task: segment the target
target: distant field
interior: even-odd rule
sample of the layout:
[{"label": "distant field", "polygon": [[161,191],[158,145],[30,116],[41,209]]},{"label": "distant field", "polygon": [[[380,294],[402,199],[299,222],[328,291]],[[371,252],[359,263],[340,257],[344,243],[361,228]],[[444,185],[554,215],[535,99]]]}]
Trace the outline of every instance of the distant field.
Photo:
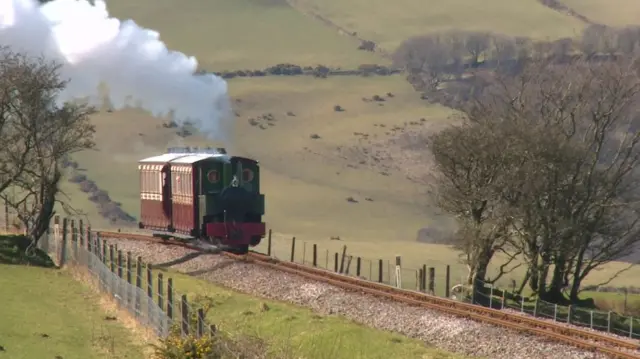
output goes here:
[{"label": "distant field", "polygon": [[290,63],[313,66],[319,64],[352,68],[364,63],[382,63],[383,60],[370,53],[357,50],[358,42],[346,36],[342,36],[333,30],[309,19],[288,6],[284,0],[188,0],[184,1],[170,0],[140,0],[136,1],[120,0],[110,0],[107,5],[111,15],[123,19],[132,19],[142,26],[161,32],[161,39],[167,43],[168,47],[197,57],[202,67],[209,70],[217,71],[235,69],[256,69],[280,63]]},{"label": "distant field", "polygon": [[80,359],[144,359],[142,347],[133,341],[131,333],[119,321],[105,320],[107,314],[99,304],[99,297],[88,288],[73,279],[69,273],[58,269],[41,267],[47,263],[41,258],[42,262],[34,263],[29,260],[31,266],[6,264],[20,261],[24,249],[14,249],[11,239],[0,236],[0,319],[0,345],[5,348],[0,353],[1,358],[22,359],[49,358]]},{"label": "distant field", "polygon": [[[400,172],[386,176],[357,162],[336,158],[335,147],[342,145],[358,144],[358,137],[353,132],[365,132],[383,142],[392,136],[386,134],[394,126],[425,117],[423,128],[440,125],[451,112],[440,107],[428,107],[400,76],[361,78],[334,77],[322,80],[297,77],[270,77],[255,79],[234,79],[228,83],[238,113],[234,153],[246,154],[261,161],[263,190],[267,197],[267,220],[276,231],[324,237],[339,236],[361,240],[414,240],[418,228],[430,224],[430,214],[423,186],[409,182]],[[162,128],[161,122],[133,109],[114,113],[102,113],[94,118],[97,128],[98,150],[85,152],[74,156],[91,177],[129,212],[137,216],[139,209],[139,182],[137,168],[137,160],[164,151],[167,146],[181,144],[173,130]],[[271,112],[276,120],[266,129],[250,125],[248,119]],[[388,91],[394,95],[381,105],[362,101],[362,97],[370,97],[377,94],[385,96]],[[205,140],[195,136],[186,139],[183,144],[207,144]],[[332,107],[338,103],[344,108],[345,112],[335,112]],[[345,201],[350,195],[361,202],[356,204]],[[318,134],[320,139],[311,139],[310,134]],[[385,124],[384,129],[373,124]],[[290,111],[296,116],[287,116]]]},{"label": "distant field", "polygon": [[640,25],[640,2],[633,0],[562,0],[562,3],[593,21],[612,26]]},{"label": "distant field", "polygon": [[326,18],[351,32],[356,32],[363,38],[375,41],[386,50],[392,51],[403,41],[409,37],[433,32],[454,29],[476,31],[487,31],[511,35],[528,36],[542,39],[549,38],[572,37],[580,33],[585,24],[578,20],[561,14],[542,5],[536,0],[522,0],[518,1],[506,0],[471,1],[463,0],[402,0],[390,2],[383,0],[354,0],[350,1],[332,0],[291,0],[291,3],[304,12],[313,12]]}]

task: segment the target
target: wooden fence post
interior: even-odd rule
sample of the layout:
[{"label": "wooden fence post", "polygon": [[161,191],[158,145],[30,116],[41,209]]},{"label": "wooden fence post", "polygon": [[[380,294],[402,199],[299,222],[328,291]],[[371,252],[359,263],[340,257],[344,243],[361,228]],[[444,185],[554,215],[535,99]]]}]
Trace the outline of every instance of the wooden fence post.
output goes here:
[{"label": "wooden fence post", "polygon": [[153,315],[153,277],[152,268],[151,264],[147,264],[146,269],[147,292],[147,315],[149,319],[150,322],[153,323],[152,321]]},{"label": "wooden fence post", "polygon": [[118,249],[117,254],[117,274],[119,278],[123,278],[123,270],[124,268],[123,261],[124,263],[122,251]]},{"label": "wooden fence post", "polygon": [[339,256],[338,252],[335,252],[334,257],[334,272],[336,272],[337,273],[339,269]]},{"label": "wooden fence post", "polygon": [[[88,244],[88,245],[92,246],[88,248],[90,252],[95,248],[96,244],[96,236],[92,231],[91,226],[87,226],[86,232],[86,236],[90,244]],[[99,249],[97,252],[99,253]]]},{"label": "wooden fence post", "polygon": [[427,292],[427,277],[428,275],[427,268],[426,264],[423,264],[422,269],[422,275],[423,273],[421,280],[422,280],[421,287],[423,292]]},{"label": "wooden fence post", "polygon": [[68,235],[67,231],[68,219],[63,217],[62,240],[60,252],[60,265],[61,267],[66,264],[66,258]]},{"label": "wooden fence post", "polygon": [[80,248],[84,248],[85,244],[84,232],[85,228],[84,227],[84,223],[82,219],[79,220],[78,234],[79,244]]},{"label": "wooden fence post", "polygon": [[119,303],[120,305],[125,304],[124,301],[126,301],[126,298],[123,298],[122,287],[122,283],[124,276],[124,272],[123,274],[125,263],[124,265],[124,260],[122,251],[121,250],[117,250],[117,254],[118,256],[117,261],[117,266],[118,276],[117,280],[116,293],[119,297],[120,298]]},{"label": "wooden fence post", "polygon": [[5,199],[4,205],[5,215],[5,230],[8,234],[9,232],[9,208],[8,203]]},{"label": "wooden fence post", "polygon": [[348,275],[350,274],[350,266],[353,258],[354,257],[350,255],[348,256],[347,257],[347,261],[344,273]]},{"label": "wooden fence post", "polygon": [[183,335],[189,335],[189,308],[186,295],[182,295],[181,300],[181,326]]},{"label": "wooden fence post", "polygon": [[312,262],[314,267],[317,267],[317,244],[314,243],[313,246],[313,255]]},{"label": "wooden fence post", "polygon": [[272,252],[272,231],[270,228],[268,233],[267,250],[267,256],[271,256]]},{"label": "wooden fence post", "polygon": [[117,272],[116,271],[116,265],[117,261],[116,256],[115,249],[113,245],[109,245],[109,248],[110,268],[113,275],[109,276],[110,279],[109,282],[110,293],[113,294],[115,293],[115,286],[116,280],[115,276]]},{"label": "wooden fence post", "polygon": [[356,276],[359,277],[361,276],[361,259],[362,258],[358,257],[356,259]]},{"label": "wooden fence post", "polygon": [[[162,273],[159,273],[157,279],[157,288],[158,306],[160,309],[161,313],[165,313],[164,300],[164,293],[163,295],[164,290],[163,275]],[[162,316],[160,316],[159,321],[160,333],[164,334],[165,327],[164,326],[164,321],[162,320]]]},{"label": "wooden fence post", "polygon": [[378,274],[378,282],[381,283],[383,282],[383,260],[381,259],[379,259]]},{"label": "wooden fence post", "polygon": [[173,313],[173,308],[174,303],[173,296],[173,283],[172,278],[168,278],[167,283],[167,316],[172,322],[174,318]]},{"label": "wooden fence post", "polygon": [[135,311],[136,317],[140,316],[141,302],[140,292],[142,288],[142,259],[139,255],[137,258],[136,265],[136,285],[137,289],[135,293]]},{"label": "wooden fence post", "polygon": [[95,245],[94,241],[94,237],[91,231],[91,227],[87,227],[85,237],[86,235],[87,243],[87,249],[89,253],[94,253],[94,249]]},{"label": "wooden fence post", "polygon": [[125,287],[126,303],[128,307],[131,304],[132,300],[131,295],[132,297],[131,288],[133,283],[132,276],[132,264],[133,260],[132,258],[132,254],[129,250],[126,255],[126,278],[128,285]]},{"label": "wooden fence post", "polygon": [[291,250],[290,261],[293,262],[294,262],[295,258],[295,249],[296,239],[294,236],[292,239],[291,246]]},{"label": "wooden fence post", "polygon": [[347,247],[345,244],[343,247],[342,254],[341,258],[340,263],[339,273],[342,274],[344,273],[344,264],[347,248]]},{"label": "wooden fence post", "polygon": [[428,270],[428,289],[430,293],[430,294],[435,295],[435,268],[433,267],[429,267]]},{"label": "wooden fence post", "polygon": [[107,265],[107,258],[108,260],[107,253],[107,247],[108,249],[107,241],[103,241],[100,237],[99,234],[96,234],[96,237],[99,244],[100,245],[102,246],[102,254],[101,259],[103,263],[103,264]]},{"label": "wooden fence post", "polygon": [[200,338],[204,336],[205,318],[204,308],[199,308],[197,311],[197,337]]},{"label": "wooden fence post", "polygon": [[77,260],[78,252],[78,235],[75,220],[71,220],[71,237],[73,252],[74,256],[74,260]]},{"label": "wooden fence post", "polygon": [[445,282],[445,297],[449,298],[450,296],[450,265],[446,265]]},{"label": "wooden fence post", "polygon": [[401,261],[401,256],[397,255],[395,261],[395,275],[396,287],[398,288],[402,288],[402,284]]}]

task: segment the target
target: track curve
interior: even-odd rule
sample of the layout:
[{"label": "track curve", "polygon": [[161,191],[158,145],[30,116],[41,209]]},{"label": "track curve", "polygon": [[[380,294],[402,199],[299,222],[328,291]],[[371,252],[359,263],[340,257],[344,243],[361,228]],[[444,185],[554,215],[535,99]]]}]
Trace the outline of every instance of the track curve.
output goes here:
[{"label": "track curve", "polygon": [[147,234],[101,231],[97,233],[103,238],[114,238],[149,241],[167,245],[178,246],[213,254],[219,253],[235,260],[249,262],[266,267],[304,277],[315,281],[322,282],[349,290],[361,292],[391,300],[431,309],[457,316],[547,338],[551,340],[572,345],[587,350],[603,353],[615,358],[632,359],[640,359],[640,342],[636,341],[620,339],[577,328],[570,327],[534,318],[461,302],[449,299],[398,288],[336,273],[326,270],[278,260],[256,252],[250,252],[245,255],[239,255],[208,248],[173,239],[160,239]]}]

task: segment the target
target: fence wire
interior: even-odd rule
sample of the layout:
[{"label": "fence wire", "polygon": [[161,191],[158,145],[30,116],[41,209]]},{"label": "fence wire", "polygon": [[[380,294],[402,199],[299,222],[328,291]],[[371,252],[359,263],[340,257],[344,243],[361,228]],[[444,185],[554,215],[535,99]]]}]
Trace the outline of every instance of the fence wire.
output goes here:
[{"label": "fence wire", "polygon": [[[467,301],[497,309],[511,309],[534,316],[608,332],[640,340],[640,319],[602,311],[562,306],[537,299],[533,300],[496,288],[487,283],[472,287],[467,284],[466,274],[449,272],[449,267],[443,264],[433,267],[414,268],[398,267],[392,261],[363,258],[322,249],[309,243],[299,241],[288,252],[281,248],[276,252],[272,247],[271,256],[283,261],[293,261],[299,263],[394,286]],[[162,273],[153,273],[143,264],[132,258],[116,250],[85,234],[70,235],[68,244],[63,244],[61,231],[57,229],[40,242],[40,247],[61,260],[85,269],[96,282],[102,292],[115,298],[120,308],[125,309],[142,324],[153,329],[158,336],[165,337],[172,323],[180,324],[182,334],[214,330],[214,325],[203,329],[204,323],[199,323],[195,329],[189,318],[202,314],[186,297],[175,292],[169,284],[170,279],[162,279]]]},{"label": "fence wire", "polygon": [[487,306],[496,309],[511,309],[537,317],[589,328],[628,337],[634,339],[640,339],[640,319],[629,316],[625,316],[612,312],[593,310],[577,307],[560,305],[544,301],[537,298],[532,299],[521,296],[496,288],[489,284],[480,281],[479,285],[474,288],[472,295],[465,299],[471,302]]},{"label": "fence wire", "polygon": [[164,338],[169,335],[173,324],[178,325],[183,336],[190,335],[202,336],[214,334],[217,327],[206,323],[205,313],[201,303],[191,303],[192,298],[177,292],[173,287],[173,280],[169,277],[165,278],[161,272],[144,263],[138,258],[132,258],[131,253],[123,253],[94,236],[78,233],[75,237],[69,234],[69,239],[65,244],[60,231],[52,231],[39,241],[38,247],[49,254],[57,263],[81,269],[84,279],[88,281],[103,294],[113,299],[119,309],[124,310],[141,325],[152,330],[158,338]]}]

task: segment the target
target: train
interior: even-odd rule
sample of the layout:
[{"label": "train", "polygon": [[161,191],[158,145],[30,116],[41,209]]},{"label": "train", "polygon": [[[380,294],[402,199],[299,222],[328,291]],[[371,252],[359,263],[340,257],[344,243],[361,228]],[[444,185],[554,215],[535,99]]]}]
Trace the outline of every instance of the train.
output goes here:
[{"label": "train", "polygon": [[260,191],[260,167],[258,161],[250,158],[229,155],[224,148],[173,147],[167,149],[166,153],[140,160],[138,166],[140,177],[140,202],[141,206],[139,228],[152,231],[154,236],[164,238],[176,238],[188,241],[204,241],[220,248],[237,253],[246,253],[250,248],[258,245],[266,234],[266,225],[262,220],[265,210],[265,196]]}]

